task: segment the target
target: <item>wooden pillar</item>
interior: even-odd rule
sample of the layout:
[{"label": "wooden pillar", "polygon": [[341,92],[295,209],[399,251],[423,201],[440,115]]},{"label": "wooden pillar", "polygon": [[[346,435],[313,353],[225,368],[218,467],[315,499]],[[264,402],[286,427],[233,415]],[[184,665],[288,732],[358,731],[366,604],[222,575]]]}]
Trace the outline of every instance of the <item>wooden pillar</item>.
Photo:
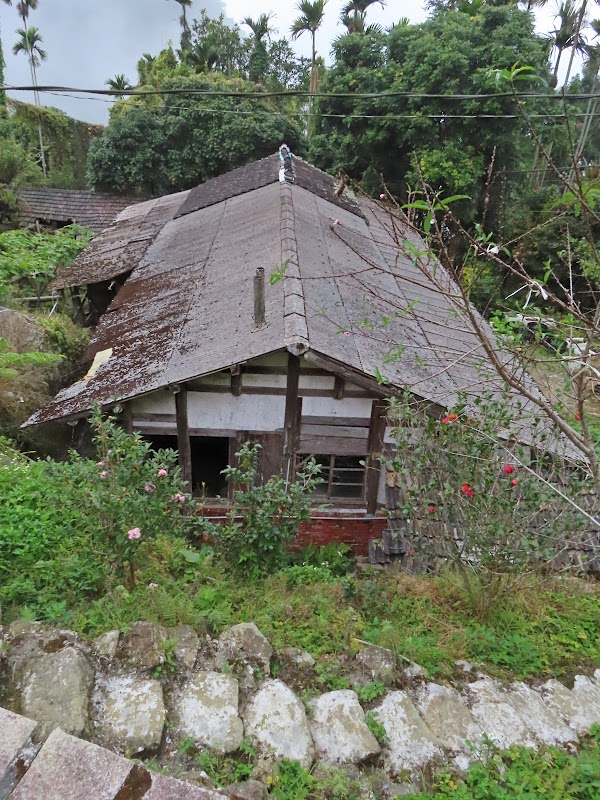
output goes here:
[{"label": "wooden pillar", "polygon": [[290,354],[288,360],[284,429],[283,446],[283,472],[285,480],[291,480],[293,476],[293,464],[297,449],[300,427],[301,406],[298,393],[300,368],[300,357]]},{"label": "wooden pillar", "polygon": [[366,475],[365,482],[367,513],[375,514],[377,507],[377,499],[381,470],[381,463],[379,459],[382,453],[387,420],[386,415],[386,404],[384,400],[378,399],[373,401],[368,443],[368,455],[366,461]]},{"label": "wooden pillar", "polygon": [[334,390],[333,395],[335,400],[340,400],[344,398],[345,390],[345,380],[340,376],[336,374],[334,384]]},{"label": "wooden pillar", "polygon": [[179,391],[175,392],[176,419],[179,461],[183,480],[188,483],[188,488],[191,492],[192,475],[191,446],[189,431],[188,414],[188,404],[187,389],[183,387],[179,387]]},{"label": "wooden pillar", "polygon": [[131,401],[127,401],[122,404],[122,412],[121,416],[123,428],[127,434],[133,434],[133,411]]}]

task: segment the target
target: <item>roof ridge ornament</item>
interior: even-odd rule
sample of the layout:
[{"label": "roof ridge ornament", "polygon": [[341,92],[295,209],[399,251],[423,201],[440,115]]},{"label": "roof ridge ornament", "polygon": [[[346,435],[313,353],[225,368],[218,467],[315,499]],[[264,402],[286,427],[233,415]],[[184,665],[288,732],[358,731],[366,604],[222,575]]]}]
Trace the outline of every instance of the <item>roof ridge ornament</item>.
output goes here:
[{"label": "roof ridge ornament", "polygon": [[295,183],[296,176],[293,161],[293,155],[287,144],[282,144],[279,149],[279,153],[282,164],[281,164],[279,172],[279,181],[282,183],[288,182],[289,183]]}]

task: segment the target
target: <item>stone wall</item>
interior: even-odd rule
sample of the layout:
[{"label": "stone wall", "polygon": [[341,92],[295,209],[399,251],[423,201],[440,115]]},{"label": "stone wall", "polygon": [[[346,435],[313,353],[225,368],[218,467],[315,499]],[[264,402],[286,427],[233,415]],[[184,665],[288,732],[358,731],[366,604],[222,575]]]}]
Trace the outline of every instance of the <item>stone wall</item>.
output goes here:
[{"label": "stone wall", "polygon": [[[0,719],[12,722],[13,737],[0,737],[0,800],[11,796],[20,800],[43,796],[38,787],[61,782],[57,776],[48,783],[44,775],[62,759],[76,779],[78,762],[91,752],[107,776],[105,793],[44,794],[46,800],[100,797],[207,799],[218,797],[210,792],[220,789],[227,797],[264,798],[279,759],[293,759],[307,768],[342,767],[364,783],[364,798],[398,797],[445,765],[462,771],[476,757],[485,735],[503,749],[518,745],[535,748],[543,744],[571,746],[600,719],[600,669],[591,676],[578,675],[569,687],[553,679],[533,687],[521,682],[505,685],[477,671],[475,666],[459,661],[453,685],[431,682],[423,669],[413,664],[401,669],[390,651],[371,645],[346,658],[348,684],[355,688],[307,694],[317,674],[313,657],[293,648],[277,654],[253,622],[236,625],[214,640],[186,626],[165,629],[148,623],[136,623],[125,636],[114,630],[89,643],[71,632],[48,628],[37,623],[15,623],[2,633],[0,669]],[[238,786],[213,786],[198,765],[197,753],[205,749],[220,757],[237,754],[250,743],[254,755],[252,780]],[[116,756],[141,757],[184,780],[183,788],[172,785],[171,794],[160,793],[146,771]],[[375,680],[382,691],[368,701],[360,687]],[[82,785],[99,780],[93,772],[82,774]],[[123,795],[122,785],[127,779],[139,787]],[[385,783],[386,794],[376,789]]]}]

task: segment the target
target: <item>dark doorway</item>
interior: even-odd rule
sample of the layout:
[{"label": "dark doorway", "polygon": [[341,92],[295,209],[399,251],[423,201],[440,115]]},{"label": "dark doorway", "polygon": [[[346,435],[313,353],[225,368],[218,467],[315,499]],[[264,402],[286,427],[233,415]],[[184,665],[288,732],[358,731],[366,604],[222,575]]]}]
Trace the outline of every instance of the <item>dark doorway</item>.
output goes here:
[{"label": "dark doorway", "polygon": [[204,495],[208,497],[227,497],[228,490],[227,479],[221,473],[229,464],[229,438],[221,437],[191,437],[192,477],[192,488],[195,494]]},{"label": "dark doorway", "polygon": [[178,443],[176,435],[157,435],[143,434],[142,438],[149,443],[154,451],[169,449],[177,451],[178,449]]}]

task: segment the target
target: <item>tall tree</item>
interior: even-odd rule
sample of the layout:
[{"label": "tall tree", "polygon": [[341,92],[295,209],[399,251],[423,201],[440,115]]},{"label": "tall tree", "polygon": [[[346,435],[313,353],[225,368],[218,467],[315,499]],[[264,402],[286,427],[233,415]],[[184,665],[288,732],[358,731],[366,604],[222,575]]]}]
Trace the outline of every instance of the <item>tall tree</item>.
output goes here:
[{"label": "tall tree", "polygon": [[17,55],[22,52],[27,55],[33,68],[39,67],[42,62],[47,60],[47,53],[41,46],[43,39],[36,26],[30,26],[27,30],[20,28],[16,31],[20,38],[16,42],[13,47],[13,54]]},{"label": "tall tree", "polygon": [[311,79],[310,90],[314,95],[318,88],[318,69],[316,45],[316,34],[324,19],[324,11],[327,0],[315,0],[312,2],[309,0],[300,0],[295,8],[300,12],[300,16],[294,21],[291,27],[292,38],[296,39],[306,32],[310,33],[312,42],[311,71]]},{"label": "tall tree", "polygon": [[[5,94],[1,87],[4,85],[4,70],[5,66],[3,46],[2,47],[1,27],[0,30],[0,117],[5,104]],[[12,0],[2,0],[7,5],[12,5]]]},{"label": "tall tree", "polygon": [[193,0],[174,0],[180,5],[181,9],[180,24],[182,29],[181,42],[181,50],[187,50],[189,46],[191,31],[187,18],[187,11],[192,5]]},{"label": "tall tree", "polygon": [[571,47],[573,55],[576,51],[585,52],[585,42],[581,34],[582,17],[581,13],[585,11],[584,4],[580,9],[574,0],[563,0],[558,7],[556,18],[558,25],[552,33],[551,42],[552,46],[556,51],[556,57],[551,82],[551,87],[556,87],[558,80],[558,73],[563,53]]},{"label": "tall tree", "polygon": [[[41,105],[39,94],[37,90],[37,68],[41,62],[47,59],[47,54],[39,46],[43,40],[36,28],[37,41],[34,42],[40,52],[34,54],[30,48],[32,40],[29,34],[29,27],[28,23],[30,11],[36,11],[39,5],[39,0],[19,0],[16,6],[18,12],[23,22],[23,29],[20,29],[16,32],[20,34],[24,33],[24,37],[22,40],[25,45],[30,66],[35,102],[38,107]],[[44,177],[47,177],[47,168],[42,129],[41,122],[38,125],[38,130],[40,149],[40,158]],[[13,49],[15,53],[22,51]]]},{"label": "tall tree", "polygon": [[118,74],[114,77],[106,81],[106,85],[113,90],[116,97],[121,98],[123,97],[125,93],[133,88],[124,74]]},{"label": "tall tree", "polygon": [[271,12],[261,14],[255,21],[252,17],[247,17],[242,21],[253,31],[253,46],[249,63],[249,76],[250,80],[257,82],[265,79],[268,68],[268,55],[265,41],[273,30],[270,24],[273,14]]},{"label": "tall tree", "polygon": [[383,8],[386,4],[385,0],[349,0],[342,9],[341,14],[342,18],[351,16],[356,17],[361,21],[364,27],[366,20],[366,15],[369,8],[377,4]]}]

